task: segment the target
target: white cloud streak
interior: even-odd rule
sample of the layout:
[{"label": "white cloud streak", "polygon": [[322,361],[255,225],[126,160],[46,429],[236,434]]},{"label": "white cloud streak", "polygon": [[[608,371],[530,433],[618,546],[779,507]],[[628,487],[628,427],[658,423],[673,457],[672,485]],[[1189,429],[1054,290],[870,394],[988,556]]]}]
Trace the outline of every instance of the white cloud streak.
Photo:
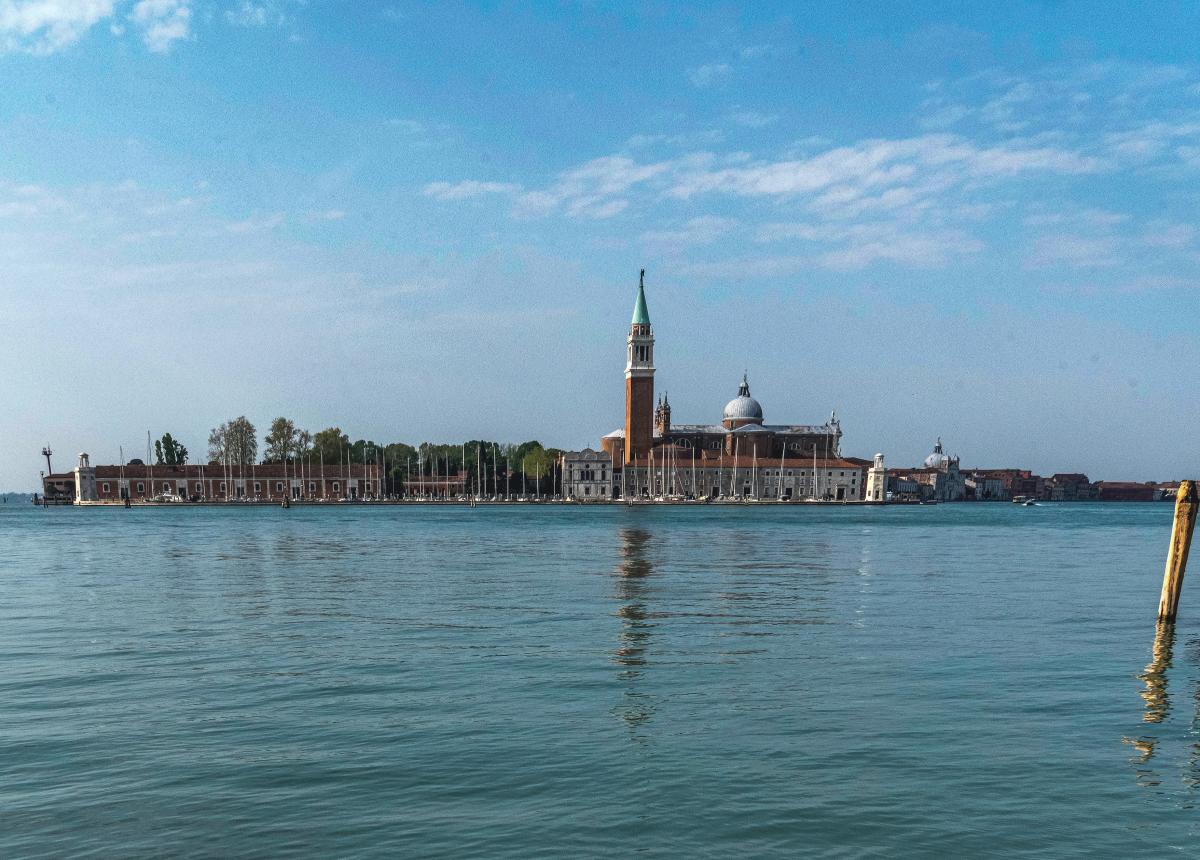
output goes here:
[{"label": "white cloud streak", "polygon": [[468,180],[455,183],[443,182],[434,182],[425,186],[422,193],[426,196],[443,201],[455,201],[472,199],[491,194],[508,194],[515,193],[520,190],[520,186],[511,183],[489,182]]},{"label": "white cloud streak", "polygon": [[114,4],[111,0],[0,0],[0,52],[21,51],[41,55],[57,52],[74,44],[98,22],[112,16]]},{"label": "white cloud streak", "polygon": [[188,38],[190,34],[190,0],[139,0],[132,8],[129,19],[142,33],[143,42],[150,51],[156,53],[167,53],[175,42]]}]

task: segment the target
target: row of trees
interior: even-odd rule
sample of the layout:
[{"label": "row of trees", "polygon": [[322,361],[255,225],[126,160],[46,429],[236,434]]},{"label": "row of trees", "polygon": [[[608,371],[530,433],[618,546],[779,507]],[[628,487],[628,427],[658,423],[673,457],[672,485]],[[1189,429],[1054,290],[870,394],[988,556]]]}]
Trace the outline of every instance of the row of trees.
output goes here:
[{"label": "row of trees", "polygon": [[[448,474],[465,474],[471,487],[486,493],[502,493],[514,476],[523,476],[527,489],[553,492],[559,449],[545,448],[537,440],[514,444],[482,439],[455,444],[423,443],[415,446],[400,442],[382,443],[361,439],[353,441],[337,425],[312,433],[285,416],[274,419],[263,439],[261,461],[257,427],[244,416],[237,416],[211,429],[208,440],[208,460],[211,465],[225,463],[247,466],[254,463],[373,464],[385,469],[390,489],[416,476],[438,477]],[[167,432],[155,444],[157,464],[174,465],[187,463],[188,450]]]}]

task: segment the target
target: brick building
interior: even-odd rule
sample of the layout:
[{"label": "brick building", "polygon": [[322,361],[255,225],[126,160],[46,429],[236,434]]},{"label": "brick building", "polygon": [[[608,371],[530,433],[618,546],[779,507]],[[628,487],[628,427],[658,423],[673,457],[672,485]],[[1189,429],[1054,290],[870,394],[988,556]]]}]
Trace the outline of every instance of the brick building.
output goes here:
[{"label": "brick building", "polygon": [[43,486],[45,494],[61,495],[63,486],[69,485],[70,500],[78,502],[107,502],[155,500],[170,501],[227,501],[242,500],[279,501],[285,498],[297,500],[359,500],[381,498],[380,469],[374,464],[344,464],[340,466],[295,463],[283,464],[276,463],[225,466],[217,464],[197,465],[147,465],[137,461],[124,465],[88,466],[86,454],[80,454],[80,464],[73,472],[44,476]]}]

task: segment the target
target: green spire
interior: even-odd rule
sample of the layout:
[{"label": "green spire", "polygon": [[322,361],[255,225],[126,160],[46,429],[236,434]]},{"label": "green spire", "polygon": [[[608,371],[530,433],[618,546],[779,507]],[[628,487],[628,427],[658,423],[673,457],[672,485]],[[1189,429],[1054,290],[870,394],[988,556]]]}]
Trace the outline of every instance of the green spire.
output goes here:
[{"label": "green spire", "polygon": [[641,269],[638,293],[636,300],[631,324],[636,325],[650,325],[650,323],[644,291],[644,278],[645,270]]}]

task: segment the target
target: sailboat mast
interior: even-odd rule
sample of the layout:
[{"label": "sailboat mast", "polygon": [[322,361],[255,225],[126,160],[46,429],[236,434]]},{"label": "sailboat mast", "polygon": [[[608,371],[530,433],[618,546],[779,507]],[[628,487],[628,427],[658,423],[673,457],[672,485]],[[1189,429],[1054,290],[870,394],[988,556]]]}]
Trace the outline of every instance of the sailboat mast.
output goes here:
[{"label": "sailboat mast", "polygon": [[731,484],[731,496],[737,498],[740,494],[737,488],[737,481],[739,446],[740,438],[735,435],[734,455],[734,459]]},{"label": "sailboat mast", "polygon": [[782,500],[783,498],[783,491],[784,457],[787,445],[786,440],[781,445],[780,466],[778,474],[777,489],[777,499]]}]

